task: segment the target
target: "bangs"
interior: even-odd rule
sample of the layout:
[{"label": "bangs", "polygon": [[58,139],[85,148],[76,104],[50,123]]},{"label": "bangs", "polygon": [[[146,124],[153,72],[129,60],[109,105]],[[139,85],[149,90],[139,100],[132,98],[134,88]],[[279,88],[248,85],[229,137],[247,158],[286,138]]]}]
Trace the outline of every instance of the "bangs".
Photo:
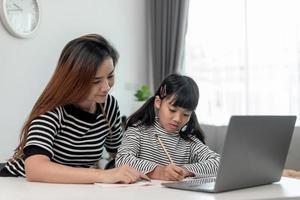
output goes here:
[{"label": "bangs", "polygon": [[181,107],[188,110],[193,111],[195,110],[198,104],[199,97],[199,93],[192,88],[194,87],[183,87],[176,91],[175,93],[172,101],[171,102],[173,106],[177,107]]}]

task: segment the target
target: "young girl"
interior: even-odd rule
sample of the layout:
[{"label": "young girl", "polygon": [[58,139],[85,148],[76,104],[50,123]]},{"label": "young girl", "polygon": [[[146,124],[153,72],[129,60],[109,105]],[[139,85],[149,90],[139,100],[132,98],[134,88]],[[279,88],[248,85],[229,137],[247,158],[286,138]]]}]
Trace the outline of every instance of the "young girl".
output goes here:
[{"label": "young girl", "polygon": [[218,167],[220,158],[218,154],[210,150],[204,143],[204,136],[197,119],[195,112],[198,103],[199,95],[197,84],[189,77],[176,74],[172,74],[165,78],[156,92],[145,104],[128,119],[125,134],[121,146],[118,151],[116,159],[116,165],[121,166],[127,164],[137,170],[153,179],[170,180],[180,180],[186,177],[199,175],[204,176],[215,175]]},{"label": "young girl", "polygon": [[5,166],[0,172],[0,176],[19,176],[26,177],[30,181],[61,183],[88,183],[101,182],[112,183],[119,182],[130,183],[146,177],[140,173],[128,166],[107,170],[89,168],[97,161],[101,158],[102,153],[104,146],[110,154],[115,154],[121,142],[122,136],[122,132],[120,124],[120,114],[117,101],[109,92],[114,83],[114,78],[115,66],[118,60],[118,53],[108,41],[100,35],[90,34],[75,39],[69,42],[63,50],[60,57],[55,71],[47,86],[35,104],[21,132],[21,140],[12,159],[7,162]]}]

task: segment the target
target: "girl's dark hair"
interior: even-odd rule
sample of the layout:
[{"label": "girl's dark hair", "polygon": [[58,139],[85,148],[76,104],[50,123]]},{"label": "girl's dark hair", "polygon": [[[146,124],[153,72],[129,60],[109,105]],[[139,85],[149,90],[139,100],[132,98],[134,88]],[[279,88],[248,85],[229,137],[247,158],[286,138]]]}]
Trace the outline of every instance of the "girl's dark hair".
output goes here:
[{"label": "girl's dark hair", "polygon": [[159,87],[153,96],[146,101],[145,104],[129,117],[125,127],[126,130],[130,126],[137,126],[141,125],[152,126],[155,121],[155,111],[154,104],[155,96],[159,96],[160,100],[174,96],[173,102],[173,106],[183,108],[192,111],[190,119],[186,125],[187,127],[184,131],[180,129],[179,133],[182,138],[186,140],[190,140],[190,136],[194,136],[204,143],[204,134],[200,126],[196,115],[195,110],[198,104],[199,96],[199,90],[197,85],[195,81],[191,78],[187,76],[176,74],[171,74],[164,79]]}]

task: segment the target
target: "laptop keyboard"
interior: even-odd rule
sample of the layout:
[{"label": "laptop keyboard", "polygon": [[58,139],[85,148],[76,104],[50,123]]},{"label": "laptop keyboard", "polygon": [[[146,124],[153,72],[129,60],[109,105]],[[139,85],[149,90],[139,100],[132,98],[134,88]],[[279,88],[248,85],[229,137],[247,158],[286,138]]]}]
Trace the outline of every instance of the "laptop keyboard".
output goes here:
[{"label": "laptop keyboard", "polygon": [[215,182],[216,178],[217,177],[207,177],[203,178],[197,178],[187,179],[180,182],[184,182],[190,185],[196,185],[208,183]]},{"label": "laptop keyboard", "polygon": [[198,176],[197,178],[193,177],[195,178],[188,178],[181,181],[165,183],[162,183],[163,186],[176,189],[189,190],[197,191],[214,192],[214,189],[216,177],[203,177],[199,178]]}]

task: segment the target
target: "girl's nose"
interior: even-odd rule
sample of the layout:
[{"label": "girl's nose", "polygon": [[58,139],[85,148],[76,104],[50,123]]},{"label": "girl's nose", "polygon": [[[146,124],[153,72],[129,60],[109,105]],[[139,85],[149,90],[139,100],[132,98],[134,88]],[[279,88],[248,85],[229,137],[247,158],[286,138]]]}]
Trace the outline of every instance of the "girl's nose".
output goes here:
[{"label": "girl's nose", "polygon": [[182,121],[182,119],[180,113],[175,113],[173,120],[178,123],[181,123]]}]

